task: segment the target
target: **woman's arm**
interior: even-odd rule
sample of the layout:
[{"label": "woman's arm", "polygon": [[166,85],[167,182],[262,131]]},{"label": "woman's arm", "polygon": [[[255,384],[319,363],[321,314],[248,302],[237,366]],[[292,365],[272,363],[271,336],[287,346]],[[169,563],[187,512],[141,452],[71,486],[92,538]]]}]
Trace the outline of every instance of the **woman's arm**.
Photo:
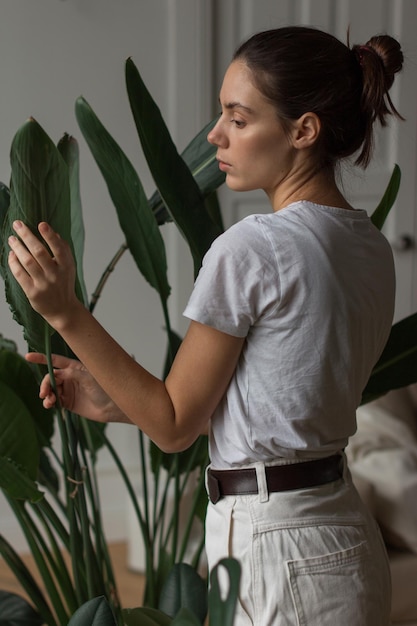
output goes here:
[{"label": "woman's arm", "polygon": [[9,263],[12,272],[28,297],[32,305],[64,339],[92,376],[125,416],[142,430],[162,449],[168,452],[179,451],[188,448],[205,428],[213,412],[226,390],[235,369],[245,339],[232,336],[196,322],[192,321],[165,383],[147,371],[119,346],[76,297],[74,289],[75,268],[69,246],[45,223],[39,224],[39,231],[52,252],[53,257],[21,221],[14,226],[21,240],[13,237],[8,241],[11,248]]}]

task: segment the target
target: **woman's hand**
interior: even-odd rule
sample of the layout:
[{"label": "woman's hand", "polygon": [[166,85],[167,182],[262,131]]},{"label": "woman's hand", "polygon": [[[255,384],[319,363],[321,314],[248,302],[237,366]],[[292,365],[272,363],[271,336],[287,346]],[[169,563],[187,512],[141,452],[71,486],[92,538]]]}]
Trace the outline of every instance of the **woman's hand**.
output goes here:
[{"label": "woman's hand", "polygon": [[[77,414],[99,422],[117,422],[132,423],[129,419],[125,416],[98,384],[81,362],[59,355],[52,355],[52,361],[54,368],[54,374],[56,386],[56,394],[53,389],[49,373],[44,377],[41,383],[39,396],[43,401],[44,407],[48,409],[55,406],[58,398],[61,406]],[[47,364],[45,355],[32,352],[26,355],[26,360],[32,363]]]},{"label": "woman's hand", "polygon": [[69,245],[43,221],[38,226],[39,232],[51,252],[47,248],[31,231],[25,224],[18,220],[12,224],[18,237],[10,236],[8,242],[11,249],[8,260],[10,269],[19,284],[27,296],[32,307],[49,322],[51,326],[58,330],[59,326],[70,314],[74,306],[79,304],[74,290],[76,275],[75,263]]}]

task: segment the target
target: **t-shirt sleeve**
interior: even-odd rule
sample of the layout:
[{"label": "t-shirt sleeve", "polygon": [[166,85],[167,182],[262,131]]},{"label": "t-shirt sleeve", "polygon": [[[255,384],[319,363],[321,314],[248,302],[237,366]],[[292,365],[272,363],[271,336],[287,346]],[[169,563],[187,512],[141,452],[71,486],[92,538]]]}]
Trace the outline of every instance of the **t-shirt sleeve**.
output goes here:
[{"label": "t-shirt sleeve", "polygon": [[256,220],[256,216],[251,216],[233,226],[215,240],[205,256],[184,314],[188,318],[234,336],[245,337],[249,330],[266,311],[277,304],[279,286],[275,255],[260,223]]}]

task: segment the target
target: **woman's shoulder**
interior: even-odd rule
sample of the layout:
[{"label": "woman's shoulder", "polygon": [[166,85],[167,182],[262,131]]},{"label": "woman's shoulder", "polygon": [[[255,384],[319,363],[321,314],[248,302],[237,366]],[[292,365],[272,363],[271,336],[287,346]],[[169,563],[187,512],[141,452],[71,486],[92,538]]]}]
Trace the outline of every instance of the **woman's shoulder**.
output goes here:
[{"label": "woman's shoulder", "polygon": [[236,222],[226,230],[221,236],[231,237],[261,236],[265,229],[267,229],[275,222],[275,214],[271,212],[272,213],[257,213],[249,215]]},{"label": "woman's shoulder", "polygon": [[267,226],[269,214],[254,214],[246,217],[232,225],[214,240],[203,261],[203,265],[225,263],[228,265],[245,266],[254,266],[259,263],[264,264],[274,263],[274,247]]},{"label": "woman's shoulder", "polygon": [[228,228],[215,240],[213,244],[215,248],[238,249],[253,249],[260,246],[263,247],[268,238],[265,231],[268,229],[269,214],[252,214],[235,223]]}]

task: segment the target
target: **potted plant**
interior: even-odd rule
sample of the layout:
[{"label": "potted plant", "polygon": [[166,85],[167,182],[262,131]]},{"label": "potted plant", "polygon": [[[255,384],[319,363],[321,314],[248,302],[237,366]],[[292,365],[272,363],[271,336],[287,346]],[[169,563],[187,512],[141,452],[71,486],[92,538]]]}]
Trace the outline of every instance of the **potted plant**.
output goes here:
[{"label": "potted plant", "polygon": [[[118,466],[135,509],[146,549],[146,603],[155,607],[164,579],[174,562],[183,559],[193,519],[200,519],[201,537],[193,565],[197,565],[203,546],[202,520],[206,501],[203,483],[203,471],[207,461],[207,442],[203,437],[185,454],[163,455],[155,446],[151,446],[151,473],[145,461],[147,443],[140,434],[144,506],[140,507],[130,480],[103,427],[87,423],[76,416],[62,413],[59,409],[47,417],[58,424],[62,447],[60,457],[50,444],[51,426],[49,422],[48,437],[38,433],[34,459],[28,469],[30,452],[23,447],[14,461],[10,455],[11,446],[7,441],[0,452],[8,472],[2,474],[2,486],[25,533],[43,578],[48,584],[48,599],[44,598],[12,548],[1,538],[1,553],[18,576],[35,605],[41,606],[46,623],[61,623],[88,597],[95,597],[99,590],[112,600],[116,611],[118,602],[102,525],[95,468],[96,454],[99,447],[105,445]],[[108,269],[116,262],[125,248],[129,248],[141,272],[159,294],[164,314],[169,342],[166,367],[170,365],[180,341],[170,324],[167,305],[170,289],[168,284],[165,251],[158,225],[172,218],[161,198],[161,193],[173,197],[173,212],[190,242],[196,271],[210,242],[222,229],[209,215],[215,215],[216,203],[211,202],[208,209],[204,198],[211,194],[223,180],[216,167],[213,151],[204,139],[208,129],[203,129],[179,157],[159,112],[130,59],[126,65],[126,79],[131,99],[139,98],[146,111],[145,140],[163,149],[168,168],[156,174],[159,190],[149,201],[145,195],[139,178],[122,151],[106,131],[84,99],[79,99],[76,104],[77,118],[109,187],[127,241],[117,252]],[[78,271],[78,296],[93,309],[105,281],[106,271],[92,303],[86,302],[82,271],[83,226],[78,180],[78,146],[72,138],[65,135],[56,147],[35,120],[28,120],[16,134],[11,151],[12,174],[10,189],[1,186],[1,202],[2,242],[6,242],[13,219],[19,216],[34,227],[40,219],[46,219],[72,244]],[[22,324],[29,349],[68,354],[68,348],[29,307],[8,271],[6,248],[4,244],[1,265],[8,301],[17,320]],[[53,456],[60,475],[66,476],[64,497],[57,489],[56,474],[38,477],[38,460],[47,458],[45,450]],[[188,481],[196,481],[195,494],[185,529],[179,529],[180,502]],[[59,560],[57,545],[61,542],[71,553],[74,584],[68,585],[69,573]],[[34,374],[20,356],[8,349],[7,357],[27,379]],[[174,488],[174,509],[169,520],[165,519],[168,488],[172,484]],[[9,375],[7,382],[14,401],[19,390],[29,389],[26,382],[14,387]],[[41,518],[40,524],[48,529],[48,546],[30,515]],[[42,497],[35,480],[39,478],[54,506]],[[169,187],[173,181],[180,187],[181,203]],[[56,507],[65,515],[65,525],[53,514]],[[152,152],[147,157],[157,168],[159,155]],[[51,571],[62,572],[56,583]],[[22,428],[21,423],[14,432],[17,440]],[[1,416],[7,421],[8,415],[6,406]],[[153,495],[148,497],[151,483]],[[187,221],[187,212],[194,217]]]}]

